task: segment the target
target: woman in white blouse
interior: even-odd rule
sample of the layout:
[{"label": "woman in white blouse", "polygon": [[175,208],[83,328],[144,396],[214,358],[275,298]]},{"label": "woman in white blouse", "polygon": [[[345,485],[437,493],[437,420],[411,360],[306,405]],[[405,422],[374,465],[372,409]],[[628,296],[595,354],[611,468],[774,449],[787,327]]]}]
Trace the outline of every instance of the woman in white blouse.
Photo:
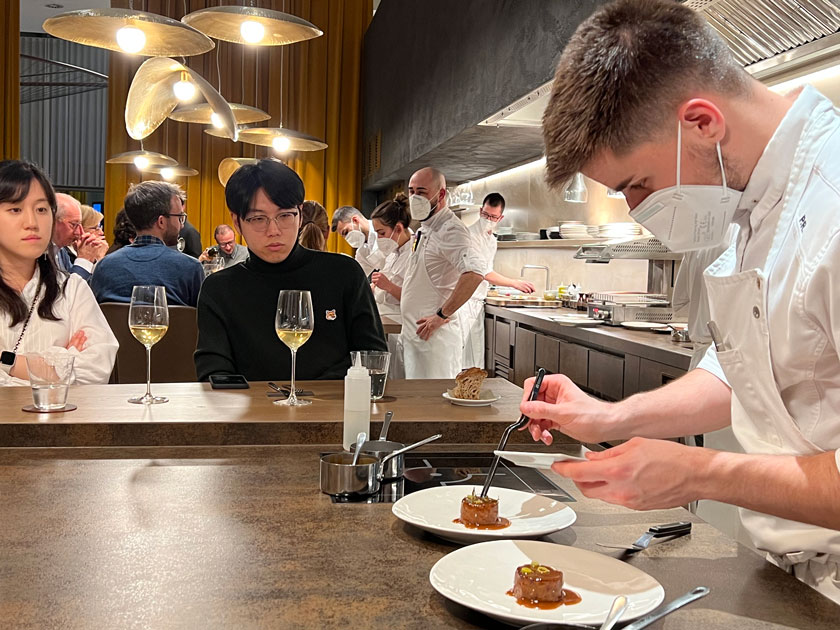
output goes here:
[{"label": "woman in white blouse", "polygon": [[24,354],[32,352],[66,353],[74,356],[74,382],[78,384],[107,383],[114,364],[118,343],[85,281],[78,275],[68,275],[58,271],[52,239],[56,208],[55,194],[47,176],[36,166],[25,161],[9,160],[0,162],[0,320],[0,385],[27,385],[28,377]]}]

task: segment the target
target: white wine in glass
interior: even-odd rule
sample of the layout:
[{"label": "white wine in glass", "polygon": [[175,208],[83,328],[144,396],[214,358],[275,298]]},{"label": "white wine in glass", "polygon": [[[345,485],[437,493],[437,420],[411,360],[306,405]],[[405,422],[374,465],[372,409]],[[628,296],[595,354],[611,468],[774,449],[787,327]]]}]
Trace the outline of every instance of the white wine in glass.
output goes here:
[{"label": "white wine in glass", "polygon": [[275,322],[275,330],[278,337],[291,351],[291,377],[290,394],[287,399],[273,402],[278,405],[293,406],[310,405],[311,401],[297,399],[295,392],[296,351],[310,338],[314,327],[314,320],[311,296],[310,291],[296,290],[281,290],[278,297],[277,310]]},{"label": "white wine in glass", "polygon": [[165,289],[163,286],[134,286],[129,309],[129,328],[133,336],[145,346],[147,353],[147,386],[145,395],[129,398],[128,402],[138,404],[155,404],[168,402],[168,398],[164,397],[152,396],[150,387],[151,375],[151,348],[167,333],[169,321]]}]

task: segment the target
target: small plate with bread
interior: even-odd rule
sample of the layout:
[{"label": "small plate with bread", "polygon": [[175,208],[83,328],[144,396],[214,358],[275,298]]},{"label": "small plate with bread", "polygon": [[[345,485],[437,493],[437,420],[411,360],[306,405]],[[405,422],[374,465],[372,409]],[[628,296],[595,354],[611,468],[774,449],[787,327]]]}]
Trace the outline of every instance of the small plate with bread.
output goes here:
[{"label": "small plate with bread", "polygon": [[487,376],[487,372],[480,368],[472,367],[461,371],[456,377],[454,387],[441,395],[452,404],[464,406],[488,406],[501,398],[488,389],[482,390],[482,385]]}]

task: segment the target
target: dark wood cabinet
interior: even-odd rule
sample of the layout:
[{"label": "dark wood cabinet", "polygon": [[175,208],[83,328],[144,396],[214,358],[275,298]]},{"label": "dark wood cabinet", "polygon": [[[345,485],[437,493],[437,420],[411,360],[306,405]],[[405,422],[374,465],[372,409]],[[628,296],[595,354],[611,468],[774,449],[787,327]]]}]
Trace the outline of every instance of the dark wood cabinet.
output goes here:
[{"label": "dark wood cabinet", "polygon": [[491,317],[485,317],[485,327],[484,331],[485,335],[485,368],[488,372],[489,377],[495,377],[494,364],[495,366],[494,355],[495,327],[495,320]]},{"label": "dark wood cabinet", "polygon": [[494,333],[494,356],[501,360],[509,366],[511,357],[511,323],[500,320],[495,320]]},{"label": "dark wood cabinet", "polygon": [[540,333],[536,333],[535,342],[535,370],[541,368],[549,374],[559,373],[559,354],[560,340]]},{"label": "dark wood cabinet", "polygon": [[558,373],[564,374],[580,387],[588,387],[588,382],[589,354],[589,350],[585,347],[578,344],[560,340],[558,340]]},{"label": "dark wood cabinet", "polygon": [[514,359],[514,374],[513,382],[520,387],[523,386],[525,379],[534,375],[535,367],[535,349],[536,333],[530,330],[517,326],[515,334]]},{"label": "dark wood cabinet", "polygon": [[588,387],[598,395],[608,400],[620,400],[624,394],[624,358],[589,348],[588,381]]},{"label": "dark wood cabinet", "polygon": [[641,358],[639,368],[639,391],[647,391],[655,389],[686,374],[686,371],[661,363],[647,359]]}]

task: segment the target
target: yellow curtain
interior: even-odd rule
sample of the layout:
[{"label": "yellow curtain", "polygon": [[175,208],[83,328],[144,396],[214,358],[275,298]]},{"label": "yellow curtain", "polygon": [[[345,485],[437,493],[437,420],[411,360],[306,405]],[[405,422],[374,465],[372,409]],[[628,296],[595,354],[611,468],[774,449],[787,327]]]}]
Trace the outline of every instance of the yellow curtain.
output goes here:
[{"label": "yellow curtain", "polygon": [[[361,199],[361,133],[360,88],[362,40],[372,14],[372,0],[265,0],[254,4],[261,7],[290,13],[312,22],[325,33],[319,38],[282,47],[254,47],[216,41],[218,48],[202,56],[186,57],[186,64],[218,87],[217,58],[221,73],[221,94],[230,102],[257,106],[273,116],[258,126],[285,126],[322,139],[329,145],[325,151],[293,153],[287,163],[301,175],[309,199],[321,202],[330,214],[341,205],[359,206]],[[187,212],[206,246],[211,244],[215,225],[230,222],[217,172],[220,161],[226,157],[269,157],[273,150],[205,135],[202,126],[168,120],[143,142],[145,148],[172,156],[183,165],[199,170],[198,176],[176,180],[187,190]],[[108,156],[140,148],[140,143],[129,138],[124,126],[124,108],[130,82],[143,59],[112,52],[109,85]],[[131,165],[106,165],[106,230],[109,234],[129,184],[141,180],[140,173]],[[184,3],[150,0],[138,8],[180,19],[184,14]],[[214,0],[189,0],[187,12],[219,4]],[[332,251],[352,251],[335,235],[331,235],[327,247]],[[112,7],[127,8],[127,0],[112,0]]]},{"label": "yellow curtain", "polygon": [[2,13],[0,15],[0,48],[2,55],[0,62],[0,90],[2,94],[0,101],[0,145],[2,145],[2,159],[18,158],[20,154],[20,89],[19,85],[20,49],[20,0],[1,0]]}]

